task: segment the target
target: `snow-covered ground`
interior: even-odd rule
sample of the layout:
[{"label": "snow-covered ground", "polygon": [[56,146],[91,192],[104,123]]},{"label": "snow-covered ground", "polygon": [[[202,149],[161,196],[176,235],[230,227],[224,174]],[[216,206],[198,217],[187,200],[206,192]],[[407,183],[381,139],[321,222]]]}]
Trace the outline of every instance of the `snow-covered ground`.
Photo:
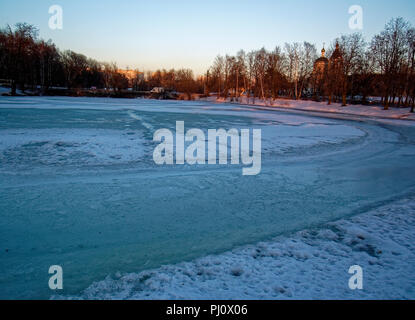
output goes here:
[{"label": "snow-covered ground", "polygon": [[[2,138],[0,141],[0,157],[3,167],[11,163],[16,166],[21,165],[26,165],[26,169],[34,167],[38,165],[92,165],[94,164],[99,165],[123,162],[130,162],[135,161],[143,156],[143,148],[136,148],[137,145],[143,144],[142,138],[134,132],[124,132],[117,130],[95,129],[97,130],[61,128],[63,129],[32,129],[29,136],[26,130],[18,129],[2,130]],[[19,158],[19,163],[14,162]]]},{"label": "snow-covered ground", "polygon": [[[67,298],[74,299],[415,299],[415,197],[405,200],[398,201],[346,220],[340,220],[315,229],[303,230],[291,236],[281,236],[270,241],[242,247],[219,255],[212,255],[189,262],[164,266],[160,268],[136,273],[123,274],[118,272],[101,281],[94,283],[79,296],[65,297],[54,296],[55,299]],[[358,265],[363,268],[363,290],[351,290],[347,284],[352,274],[348,274],[349,266]]]},{"label": "snow-covered ground", "polygon": [[[317,113],[329,113],[336,114],[353,115],[384,119],[392,119],[415,120],[415,113],[410,113],[410,108],[396,108],[392,107],[388,110],[384,110],[383,107],[377,106],[353,105],[342,106],[340,103],[333,103],[329,105],[325,102],[306,101],[300,100],[274,99],[265,100],[254,98],[240,97],[238,102],[232,102],[232,103],[274,108],[279,109],[285,109],[293,111],[305,111]],[[219,103],[230,102],[230,98],[226,99],[222,98],[218,99],[215,97],[208,97],[205,101],[215,102]]]},{"label": "snow-covered ground", "polygon": [[[2,97],[0,102],[0,298],[47,298],[57,294],[48,289],[48,266],[59,264],[64,268],[64,290],[59,297],[115,298],[120,297],[140,297],[146,293],[153,298],[167,298],[178,283],[185,289],[176,296],[190,298],[300,297],[337,298],[362,297],[389,297],[371,277],[391,268],[399,271],[398,279],[406,279],[406,287],[395,281],[394,274],[381,275],[394,298],[412,297],[414,266],[410,259],[413,199],[415,184],[412,161],[415,157],[415,121],[384,119],[328,113],[322,116],[305,112],[240,105],[199,101],[161,101],[157,100],[55,97]],[[161,128],[174,129],[176,121],[185,121],[185,129],[256,128],[262,130],[262,172],[257,176],[242,176],[240,167],[230,165],[196,166],[156,166],[152,158],[154,131]],[[350,293],[347,288],[348,268],[353,264],[359,264],[367,271],[364,292]],[[330,276],[319,278],[323,284],[318,288],[314,278],[327,268]],[[186,265],[191,275],[187,281],[181,270]],[[354,230],[366,230],[366,234],[359,234],[349,241]],[[405,205],[390,204],[401,199],[409,199]],[[209,263],[198,276],[200,262]],[[258,290],[265,277],[270,285]],[[369,210],[371,218],[359,221]],[[100,293],[94,289],[98,285],[106,288]],[[341,220],[335,228],[326,224]],[[390,215],[383,217],[376,214],[389,211]],[[125,280],[132,277],[133,289]],[[390,239],[398,243],[393,251]],[[109,274],[116,280],[104,280]],[[406,223],[397,223],[400,216]]]}]

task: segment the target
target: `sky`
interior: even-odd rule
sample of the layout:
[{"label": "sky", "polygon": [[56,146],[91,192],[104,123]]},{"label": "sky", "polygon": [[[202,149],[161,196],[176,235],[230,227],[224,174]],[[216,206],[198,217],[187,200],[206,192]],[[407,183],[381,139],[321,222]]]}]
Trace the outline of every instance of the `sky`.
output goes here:
[{"label": "sky", "polygon": [[[61,50],[70,49],[101,61],[116,62],[120,68],[147,70],[155,70],[159,68],[192,68],[196,74],[203,74],[212,63],[216,55],[235,54],[241,49],[248,51],[264,47],[271,50],[277,45],[282,46],[287,42],[309,41],[320,49],[325,42],[327,47],[337,36],[357,31],[349,29],[349,6],[360,5],[363,10],[363,27],[361,31],[367,40],[383,29],[387,21],[394,17],[403,17],[415,25],[415,1],[411,0],[290,0],[116,0],[0,0],[0,27],[19,22],[27,22],[39,28],[39,36],[46,40],[51,39]],[[63,28],[59,30],[51,30],[48,25],[51,15],[48,11],[51,5],[60,5],[63,10]]]}]

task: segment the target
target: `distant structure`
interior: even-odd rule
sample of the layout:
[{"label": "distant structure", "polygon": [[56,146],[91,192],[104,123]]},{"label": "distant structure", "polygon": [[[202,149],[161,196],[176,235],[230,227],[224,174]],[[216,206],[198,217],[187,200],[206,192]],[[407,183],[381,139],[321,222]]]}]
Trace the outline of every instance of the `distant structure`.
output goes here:
[{"label": "distant structure", "polygon": [[329,63],[329,59],[326,58],[326,51],[323,45],[323,49],[321,51],[321,57],[316,60],[314,64],[313,77],[313,95],[316,100],[318,100],[320,96],[324,96],[326,91],[326,84],[328,75]]},{"label": "distant structure", "polygon": [[326,51],[324,47],[324,45],[321,51],[321,57],[316,60],[314,64],[314,73],[317,75],[322,75],[326,74],[329,70],[338,66],[342,65],[343,59],[339,44],[340,43],[336,43],[336,47],[331,56],[330,59],[326,58]]},{"label": "distant structure", "polygon": [[323,49],[321,51],[321,57],[316,60],[314,64],[314,72],[318,74],[324,74],[327,72],[329,63],[329,60],[325,57],[326,51],[323,45]]},{"label": "distant structure", "polygon": [[340,76],[341,78],[343,74],[343,58],[342,53],[340,49],[339,43],[337,41],[335,49],[330,58],[329,63],[329,75],[331,76],[331,80],[339,80]]},{"label": "distant structure", "polygon": [[330,62],[333,63],[337,63],[341,61],[342,63],[343,59],[339,44],[340,43],[336,42],[336,47],[333,53],[330,58]]},{"label": "distant structure", "polygon": [[343,65],[343,59],[339,44],[338,42],[337,42],[334,50],[329,59],[326,56],[326,51],[323,44],[321,52],[321,57],[316,60],[314,64],[313,77],[313,96],[317,99],[321,96],[329,95],[331,101],[331,95],[337,91],[332,85],[342,75],[341,69]]},{"label": "distant structure", "polygon": [[149,92],[154,93],[163,93],[165,92],[165,88],[163,87],[155,87]]}]

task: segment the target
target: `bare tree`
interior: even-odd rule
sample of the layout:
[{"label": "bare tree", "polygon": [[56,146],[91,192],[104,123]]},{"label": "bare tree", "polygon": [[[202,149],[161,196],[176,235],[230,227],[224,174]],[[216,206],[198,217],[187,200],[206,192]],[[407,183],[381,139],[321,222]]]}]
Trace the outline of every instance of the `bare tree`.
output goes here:
[{"label": "bare tree", "polygon": [[315,46],[307,42],[301,43],[285,44],[285,50],[287,55],[288,63],[288,77],[293,86],[292,95],[295,99],[299,99],[301,96],[308,80],[310,79],[313,72],[314,63],[317,57],[316,49]]},{"label": "bare tree", "polygon": [[218,93],[218,97],[221,97],[222,90],[222,86],[223,80],[222,82],[224,70],[224,59],[222,56],[218,55],[215,59],[212,69],[212,76],[216,83],[216,85]]},{"label": "bare tree", "polygon": [[279,94],[279,90],[281,87],[284,80],[284,74],[286,65],[285,56],[281,51],[280,47],[277,46],[274,50],[268,54],[267,72],[269,80],[268,79],[273,100],[277,99]]},{"label": "bare tree", "polygon": [[342,105],[345,106],[347,105],[347,93],[350,86],[351,78],[359,69],[359,66],[364,58],[365,48],[366,44],[361,33],[355,33],[348,35],[344,35],[335,41],[339,44],[341,56],[342,57],[341,70],[340,85],[342,93]]},{"label": "bare tree", "polygon": [[261,99],[265,100],[266,96],[265,97],[265,92],[264,83],[266,75],[267,59],[267,53],[265,49],[266,48],[263,48],[257,51],[256,50],[255,57],[254,67],[255,73],[255,78],[256,88],[258,83],[259,87],[259,88],[256,89],[259,90]]},{"label": "bare tree", "polygon": [[[247,91],[248,104],[253,89],[255,72],[255,53],[256,52],[252,51],[247,54],[247,55],[245,59],[245,64],[247,72],[247,82],[248,92]],[[255,95],[253,95],[253,99],[254,99],[253,103],[255,103]]]},{"label": "bare tree", "polygon": [[371,44],[372,51],[374,52],[376,59],[378,70],[383,76],[383,95],[384,109],[387,110],[389,108],[390,102],[394,102],[393,89],[395,81],[399,76],[406,53],[408,49],[407,36],[410,24],[401,18],[396,18],[388,22],[382,32],[374,37]]}]

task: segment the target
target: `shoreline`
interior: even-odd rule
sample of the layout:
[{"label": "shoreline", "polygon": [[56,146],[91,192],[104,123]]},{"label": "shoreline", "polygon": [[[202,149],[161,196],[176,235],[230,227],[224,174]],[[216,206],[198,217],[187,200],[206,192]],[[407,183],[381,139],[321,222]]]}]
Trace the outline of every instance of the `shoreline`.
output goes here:
[{"label": "shoreline", "polygon": [[[170,99],[160,99],[163,101],[167,101],[171,102],[175,101],[202,102],[218,104],[228,104],[238,106],[244,106],[254,108],[258,110],[275,111],[284,111],[294,113],[305,113],[321,117],[334,118],[347,119],[354,116],[362,117],[371,120],[402,120],[408,123],[407,121],[415,121],[415,113],[410,113],[410,107],[404,107],[398,108],[390,106],[389,110],[385,110],[379,105],[350,104],[342,107],[341,103],[333,103],[329,105],[325,102],[318,102],[310,100],[296,100],[283,98],[274,100],[266,100],[240,97],[238,102],[232,101],[230,97],[226,99],[213,96],[207,97],[197,98],[192,100]],[[5,94],[0,90],[0,97],[11,98],[34,98],[38,97],[43,98],[100,98],[133,100],[137,99],[154,100],[158,99],[145,96],[122,96],[101,94],[78,95],[21,95],[13,96]],[[127,95],[134,95],[134,92],[126,92]],[[250,100],[254,100],[253,104]],[[0,89],[6,88],[2,87]]]},{"label": "shoreline", "polygon": [[270,111],[275,110],[286,111],[294,113],[298,112],[310,114],[314,114],[318,116],[336,115],[345,116],[355,116],[364,117],[369,119],[392,120],[398,120],[415,121],[415,113],[410,113],[408,109],[411,109],[409,107],[401,108],[396,108],[392,107],[388,110],[383,110],[382,107],[374,105],[363,105],[359,104],[343,106],[339,103],[333,103],[330,105],[324,102],[317,102],[309,100],[275,99],[270,106],[269,101],[264,101],[256,98],[254,103],[250,103],[247,98],[243,97],[241,102],[231,102],[230,99],[213,99],[203,98],[198,101],[202,101],[220,104],[230,104],[251,107],[261,110],[265,110]]}]

